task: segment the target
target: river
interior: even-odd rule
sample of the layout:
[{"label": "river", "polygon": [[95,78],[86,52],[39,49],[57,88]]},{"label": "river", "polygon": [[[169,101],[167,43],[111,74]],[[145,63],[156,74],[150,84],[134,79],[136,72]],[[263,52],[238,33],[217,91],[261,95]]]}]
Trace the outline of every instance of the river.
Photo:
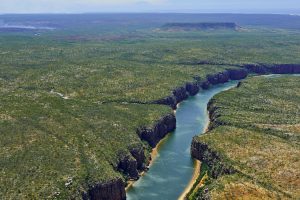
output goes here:
[{"label": "river", "polygon": [[204,132],[207,126],[209,119],[207,112],[207,105],[210,99],[215,95],[221,92],[229,89],[237,85],[237,81],[232,81],[227,83],[214,86],[208,90],[202,91],[195,96],[189,98],[180,104],[176,112],[177,126],[176,130],[167,136],[160,145],[157,156],[154,160],[149,171],[136,182],[133,185],[127,192],[127,199],[132,200],[171,200],[178,199],[189,183],[193,176],[195,162],[190,155],[190,147],[193,136],[197,135]]}]

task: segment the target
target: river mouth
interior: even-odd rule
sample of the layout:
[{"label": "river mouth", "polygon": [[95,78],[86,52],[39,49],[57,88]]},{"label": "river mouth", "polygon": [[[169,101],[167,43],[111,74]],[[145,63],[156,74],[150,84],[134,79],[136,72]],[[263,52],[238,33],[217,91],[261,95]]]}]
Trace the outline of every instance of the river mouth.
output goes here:
[{"label": "river mouth", "polygon": [[127,199],[132,200],[150,200],[154,199],[171,200],[178,199],[189,183],[193,176],[195,163],[196,161],[191,158],[190,153],[190,147],[192,139],[195,135],[205,132],[209,119],[207,111],[207,105],[210,99],[215,95],[221,92],[236,86],[239,81],[231,81],[224,84],[220,84],[212,87],[208,90],[202,91],[195,96],[189,98],[181,103],[176,112],[177,124],[176,130],[168,136],[168,137],[160,146],[157,155],[148,172],[144,174],[141,178],[130,187],[127,192]]}]

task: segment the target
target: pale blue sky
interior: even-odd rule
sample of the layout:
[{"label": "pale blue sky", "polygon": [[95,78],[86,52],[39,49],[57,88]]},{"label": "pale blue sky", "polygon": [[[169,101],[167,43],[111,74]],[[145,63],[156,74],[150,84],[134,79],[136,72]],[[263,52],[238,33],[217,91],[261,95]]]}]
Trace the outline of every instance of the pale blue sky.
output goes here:
[{"label": "pale blue sky", "polygon": [[0,0],[0,13],[74,13],[97,12],[198,12],[246,13],[279,13],[300,14],[300,0]]}]

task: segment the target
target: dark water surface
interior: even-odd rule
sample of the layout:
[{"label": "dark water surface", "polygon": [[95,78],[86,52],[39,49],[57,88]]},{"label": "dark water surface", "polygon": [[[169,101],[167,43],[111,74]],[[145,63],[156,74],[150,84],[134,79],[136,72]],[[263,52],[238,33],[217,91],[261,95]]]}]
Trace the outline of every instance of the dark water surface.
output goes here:
[{"label": "dark water surface", "polygon": [[194,168],[194,161],[190,155],[190,147],[193,136],[204,132],[209,119],[207,113],[207,104],[213,96],[220,92],[231,88],[237,85],[237,81],[232,81],[227,83],[215,86],[208,90],[202,91],[194,97],[192,97],[181,103],[176,113],[177,123],[177,127],[174,133],[169,134],[167,139],[160,146],[158,155],[151,166],[149,171],[137,181],[127,193],[127,199],[132,200],[173,200],[178,198],[184,190],[193,176]]}]

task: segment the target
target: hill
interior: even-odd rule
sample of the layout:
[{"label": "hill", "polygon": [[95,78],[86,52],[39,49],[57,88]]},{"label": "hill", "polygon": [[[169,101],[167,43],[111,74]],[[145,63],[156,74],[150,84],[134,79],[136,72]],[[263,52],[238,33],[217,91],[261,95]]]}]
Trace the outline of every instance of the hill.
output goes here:
[{"label": "hill", "polygon": [[162,28],[164,30],[173,31],[177,31],[182,30],[186,31],[207,30],[238,30],[240,27],[235,23],[225,22],[223,23],[219,22],[216,22],[212,23],[169,23],[165,24]]}]

